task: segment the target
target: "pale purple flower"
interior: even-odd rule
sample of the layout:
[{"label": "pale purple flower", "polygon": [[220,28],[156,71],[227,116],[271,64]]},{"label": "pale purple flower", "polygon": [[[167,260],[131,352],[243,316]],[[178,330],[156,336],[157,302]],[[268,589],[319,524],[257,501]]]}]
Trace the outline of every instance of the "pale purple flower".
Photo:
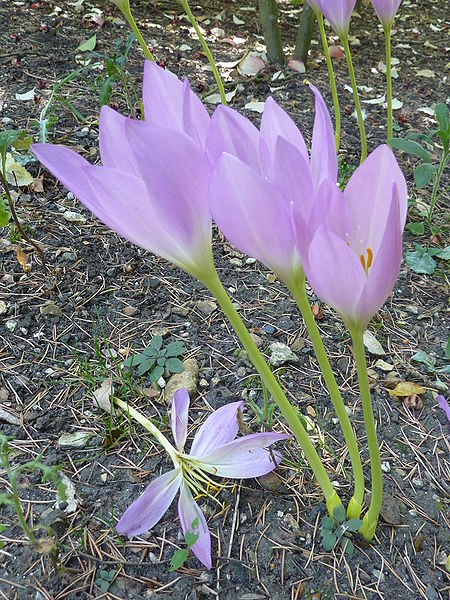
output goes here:
[{"label": "pale purple flower", "polygon": [[384,27],[390,27],[401,3],[401,0],[371,0],[373,6],[379,19]]},{"label": "pale purple flower", "polygon": [[207,195],[210,167],[203,148],[209,121],[208,113],[190,88],[187,80],[183,83],[172,74],[150,62],[146,62],[144,78],[144,97],[145,121],[126,118],[108,107],[103,107],[100,116],[100,153],[102,166],[94,166],[69,148],[50,144],[35,144],[31,147],[38,158],[97,218],[124,238],[166,259],[199,278],[212,269],[211,232],[211,220],[207,203]]},{"label": "pale purple flower", "polygon": [[352,13],[355,7],[356,0],[319,0],[319,2],[316,1],[321,11],[333,28],[338,34],[341,39],[345,39],[348,35],[349,27]]},{"label": "pale purple flower", "polygon": [[448,403],[443,395],[438,395],[436,398],[438,404],[441,409],[445,412],[448,419],[450,422],[450,407]]},{"label": "pale purple flower", "polygon": [[316,111],[311,152],[310,158],[302,135],[293,121],[270,96],[266,101],[259,131],[248,119],[229,107],[219,106],[213,115],[206,143],[208,158],[214,163],[209,190],[209,204],[214,220],[229,240],[241,251],[258,259],[270,268],[287,284],[293,283],[302,273],[294,235],[291,226],[289,205],[297,197],[307,214],[310,210],[317,190],[325,179],[337,180],[337,161],[332,123],[323,99],[317,89],[310,86],[315,95]]},{"label": "pale purple flower", "polygon": [[371,318],[382,305],[391,291],[399,273],[402,253],[402,235],[407,215],[407,191],[405,179],[391,150],[385,145],[381,145],[355,170],[343,193],[338,189],[333,181],[325,181],[318,192],[314,207],[307,219],[303,218],[301,212],[293,202],[292,209],[299,251],[307,278],[319,298],[335,308],[343,317],[348,326],[364,329]]},{"label": "pale purple flower", "polygon": [[315,12],[315,13],[322,12],[322,0],[307,0],[308,3]]},{"label": "pale purple flower", "polygon": [[213,412],[205,421],[196,433],[189,454],[183,453],[187,436],[189,401],[188,391],[183,388],[175,392],[171,410],[171,425],[176,447],[174,451],[174,469],[158,477],[148,486],[144,492],[124,513],[116,527],[119,534],[130,535],[138,535],[154,527],[169,508],[178,491],[180,491],[178,510],[182,530],[185,535],[188,531],[198,535],[198,539],[191,547],[192,551],[207,568],[211,568],[211,543],[209,529],[204,516],[194,497],[207,496],[216,484],[210,479],[211,475],[219,477],[244,479],[258,477],[272,471],[282,459],[278,452],[270,452],[267,448],[276,441],[287,439],[287,435],[275,433],[256,433],[235,439],[239,429],[237,415],[243,405],[242,401],[228,404]]}]

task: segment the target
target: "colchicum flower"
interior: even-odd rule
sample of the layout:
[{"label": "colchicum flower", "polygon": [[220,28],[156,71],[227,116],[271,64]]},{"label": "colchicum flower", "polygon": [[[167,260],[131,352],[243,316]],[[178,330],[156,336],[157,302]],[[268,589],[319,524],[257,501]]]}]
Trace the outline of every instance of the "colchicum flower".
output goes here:
[{"label": "colchicum flower", "polygon": [[278,452],[270,452],[267,448],[276,441],[287,439],[288,435],[273,433],[256,433],[235,439],[239,429],[238,422],[238,412],[242,409],[243,401],[228,404],[213,412],[205,421],[195,435],[189,454],[183,453],[187,436],[189,400],[188,392],[183,388],[174,393],[171,411],[171,427],[176,446],[171,457],[174,463],[174,469],[160,476],[149,485],[144,492],[124,513],[116,527],[119,534],[130,535],[138,535],[154,527],[167,511],[179,490],[178,511],[182,530],[184,534],[188,532],[199,536],[191,548],[200,561],[209,569],[211,568],[211,543],[209,529],[204,516],[196,501],[199,497],[212,496],[213,491],[218,491],[223,485],[211,480],[211,476],[242,479],[258,477],[272,471],[282,459]]},{"label": "colchicum flower", "polygon": [[349,27],[352,13],[355,7],[356,0],[314,0],[316,1],[311,3],[314,9],[314,2],[319,6],[321,11],[342,40],[348,36]]},{"label": "colchicum flower", "polygon": [[241,251],[258,259],[275,272],[288,286],[298,279],[302,272],[295,240],[290,221],[289,205],[295,194],[308,206],[313,202],[317,190],[325,179],[337,180],[337,162],[332,123],[323,99],[317,89],[310,86],[315,95],[316,111],[310,159],[302,134],[287,113],[270,97],[266,101],[259,131],[248,119],[229,107],[219,106],[213,115],[206,143],[208,158],[214,163],[209,190],[209,206],[214,220],[229,240]]},{"label": "colchicum flower", "polygon": [[207,201],[207,195],[210,167],[203,148],[209,121],[209,115],[186,81],[182,83],[174,75],[150,62],[146,62],[144,78],[144,95],[145,121],[126,118],[108,107],[103,107],[100,116],[100,153],[102,166],[94,166],[69,148],[50,144],[35,144],[31,147],[39,160],[102,222],[121,236],[142,247],[165,258],[198,278],[212,270],[211,221]]},{"label": "colchicum flower", "polygon": [[391,150],[385,144],[373,151],[353,174],[343,193],[338,189],[333,181],[323,182],[308,220],[303,220],[294,203],[292,207],[297,236],[298,248],[306,275],[316,294],[340,313],[348,327],[363,330],[390,293],[399,274],[402,252],[402,236],[407,214],[407,189],[405,179]]},{"label": "colchicum flower", "polygon": [[401,0],[371,0],[371,2],[379,19],[384,27],[390,27],[401,3]]},{"label": "colchicum flower", "polygon": [[443,395],[438,395],[436,398],[437,402],[439,406],[445,413],[449,421],[450,421],[450,407],[445,398]]}]

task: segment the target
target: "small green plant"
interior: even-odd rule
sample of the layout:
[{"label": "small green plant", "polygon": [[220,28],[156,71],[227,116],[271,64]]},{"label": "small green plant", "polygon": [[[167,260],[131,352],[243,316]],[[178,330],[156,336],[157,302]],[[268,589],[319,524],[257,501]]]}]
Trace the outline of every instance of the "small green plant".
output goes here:
[{"label": "small green plant", "polygon": [[339,543],[346,554],[351,555],[354,553],[354,545],[351,539],[351,534],[359,530],[363,522],[359,519],[354,519],[346,520],[345,508],[341,505],[336,507],[333,513],[333,517],[326,516],[322,519],[321,542],[323,549],[328,552],[333,550]]},{"label": "small green plant", "polygon": [[100,588],[103,593],[107,592],[113,581],[116,574],[116,570],[110,570],[100,569],[96,578],[95,582]]},{"label": "small green plant", "polygon": [[180,373],[184,371],[183,363],[177,357],[182,355],[185,351],[185,344],[181,341],[170,342],[167,347],[163,347],[163,339],[161,335],[157,335],[152,338],[149,346],[141,353],[133,355],[125,360],[123,364],[126,368],[138,367],[138,374],[142,376],[150,372],[150,381],[156,382],[166,373]]},{"label": "small green plant", "polygon": [[342,191],[345,187],[356,168],[356,166],[350,164],[344,161],[339,160],[338,167],[338,186]]},{"label": "small green plant", "polygon": [[[433,187],[429,206],[423,214],[427,219],[428,223],[431,229],[432,217],[438,195],[439,184],[443,173],[448,163],[450,154],[450,123],[449,110],[446,104],[440,103],[435,106],[435,118],[439,126],[438,130],[433,128],[427,135],[418,133],[411,133],[402,138],[392,138],[388,140],[390,146],[403,152],[421,159],[420,164],[414,168],[414,178],[417,189],[421,189],[433,180]],[[413,233],[420,234],[424,233],[424,223],[411,223],[407,226]],[[433,159],[433,155],[440,155],[439,163]],[[436,135],[440,139],[441,148],[436,140]]]},{"label": "small green plant", "polygon": [[[9,461],[10,449],[8,444],[9,438],[0,432],[0,465],[5,471],[10,483],[11,488],[11,492],[6,492],[0,493],[0,505],[9,505],[13,506],[17,516],[18,521],[25,535],[28,539],[35,550],[42,554],[47,554],[56,560],[57,552],[57,547],[53,539],[51,528],[41,525],[30,527],[27,522],[22,508],[18,492],[18,477],[25,471],[33,471],[38,470],[42,472],[42,483],[52,481],[56,488],[59,500],[66,501],[66,493],[65,486],[59,477],[58,472],[61,468],[61,465],[49,466],[41,461],[42,455],[31,461],[25,463],[13,469]],[[47,533],[48,537],[43,539],[37,538],[34,532],[38,529],[44,529]]]},{"label": "small green plant", "polygon": [[122,84],[126,102],[128,108],[131,109],[132,105],[129,80],[125,70],[125,65],[127,58],[135,40],[135,36],[132,32],[125,43],[121,39],[116,42],[114,53],[111,58],[106,58],[106,71],[107,77],[99,76],[96,81],[96,85],[99,95],[99,102],[100,106],[109,104],[112,92],[115,85],[118,81]]},{"label": "small green plant", "polygon": [[177,549],[174,553],[171,559],[169,571],[175,571],[183,566],[188,557],[189,551],[191,547],[195,544],[199,537],[199,533],[194,533],[194,531],[198,530],[199,524],[199,519],[195,518],[191,525],[191,531],[187,531],[185,535],[185,540],[187,545],[187,549]]},{"label": "small green plant", "polygon": [[262,379],[260,381],[262,386],[263,396],[263,406],[261,409],[252,398],[248,398],[248,402],[255,415],[256,419],[258,425],[265,424],[270,430],[274,424],[276,420],[274,417],[274,412],[277,406],[275,402],[269,402],[269,393],[267,387]]}]

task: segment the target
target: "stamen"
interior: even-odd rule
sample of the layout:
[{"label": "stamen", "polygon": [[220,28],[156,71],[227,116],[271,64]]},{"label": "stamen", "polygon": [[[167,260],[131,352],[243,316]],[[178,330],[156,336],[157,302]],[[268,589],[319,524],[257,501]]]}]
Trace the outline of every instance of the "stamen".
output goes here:
[{"label": "stamen", "polygon": [[372,267],[373,257],[373,253],[370,247],[367,247],[366,250],[368,258],[367,263],[367,268],[370,269],[371,265]]},{"label": "stamen", "polygon": [[361,254],[360,257],[360,261],[363,267],[364,271],[366,271],[366,263],[365,258],[363,254]]},{"label": "stamen", "polygon": [[369,274],[369,269],[371,268],[373,261],[373,252],[370,247],[366,247],[367,259],[366,261],[366,258],[364,254],[360,254],[360,260],[367,277]]}]

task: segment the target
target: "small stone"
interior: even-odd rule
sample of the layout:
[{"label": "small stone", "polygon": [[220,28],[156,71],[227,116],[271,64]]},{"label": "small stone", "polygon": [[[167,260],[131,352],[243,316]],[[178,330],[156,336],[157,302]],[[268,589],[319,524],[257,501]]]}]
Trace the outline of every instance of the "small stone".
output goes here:
[{"label": "small stone", "polygon": [[0,408],[0,421],[4,421],[8,423],[16,426],[20,425],[20,419],[7,411]]},{"label": "small stone", "polygon": [[377,578],[380,582],[383,582],[385,579],[384,573],[376,569],[373,569],[373,576]]},{"label": "small stone", "polygon": [[242,367],[242,366],[237,369],[236,373],[238,376],[239,377],[245,377],[246,373],[246,371],[245,367]]},{"label": "small stone", "polygon": [[6,284],[8,285],[14,283],[14,277],[10,274],[6,274],[2,277],[2,281]]},{"label": "small stone", "polygon": [[7,306],[5,302],[2,300],[0,300],[0,315],[6,314],[7,310]]},{"label": "small stone", "polygon": [[430,586],[428,586],[425,591],[426,596],[428,600],[439,600],[439,596],[435,589]]},{"label": "small stone", "polygon": [[211,315],[216,309],[217,311],[217,305],[214,301],[210,300],[202,300],[197,303],[197,307],[199,311],[203,314],[207,316]]},{"label": "small stone", "polygon": [[237,352],[236,357],[239,362],[250,362],[248,354],[246,350],[244,349],[239,349]]},{"label": "small stone", "polygon": [[286,344],[279,342],[274,342],[269,346],[270,354],[269,362],[273,367],[278,367],[290,362],[293,363],[298,363],[299,359],[297,355],[293,353],[291,349]]},{"label": "small stone", "polygon": [[75,262],[77,258],[75,253],[70,251],[64,251],[60,256],[61,260],[65,262]]},{"label": "small stone", "polygon": [[254,333],[250,333],[250,335],[257,348],[259,348],[262,346],[263,342],[262,338],[256,334]]},{"label": "small stone", "polygon": [[421,479],[415,478],[413,478],[412,481],[413,485],[415,485],[417,487],[423,487],[424,483]]},{"label": "small stone", "polygon": [[250,257],[245,260],[245,264],[250,265],[252,265],[256,263],[256,259],[251,257]]},{"label": "small stone", "polygon": [[388,372],[392,371],[394,368],[395,367],[391,364],[381,359],[378,359],[375,364],[375,366],[379,369],[383,371]]},{"label": "small stone", "polygon": [[100,475],[100,479],[105,483],[107,480],[108,474],[105,472]]},{"label": "small stone", "polygon": [[243,264],[241,259],[237,258],[231,258],[229,261],[231,265],[238,267],[242,267]]},{"label": "small stone", "polygon": [[73,433],[66,433],[60,436],[58,443],[60,448],[84,448],[88,444],[89,440],[92,436],[92,434],[82,431],[78,431]]},{"label": "small stone", "polygon": [[337,363],[339,371],[343,373],[346,373],[347,370],[349,365],[349,361],[348,357],[342,357],[338,359]]},{"label": "small stone", "polygon": [[12,319],[6,321],[5,325],[10,331],[14,331],[18,323],[16,320]]},{"label": "small stone", "polygon": [[373,333],[368,330],[364,332],[363,338],[364,344],[368,351],[372,354],[376,356],[384,356],[385,352],[382,347],[380,343],[376,338]]},{"label": "small stone", "polygon": [[305,346],[305,341],[303,337],[299,335],[298,335],[293,342],[290,347],[293,352],[300,352]]},{"label": "small stone", "polygon": [[383,493],[382,505],[381,507],[380,514],[384,521],[390,525],[398,525],[402,522],[401,514],[398,502],[390,495],[386,493]]},{"label": "small stone", "polygon": [[40,307],[40,313],[45,316],[55,316],[60,317],[63,315],[62,311],[60,307],[53,303],[50,303]]},{"label": "small stone", "polygon": [[164,392],[165,399],[168,404],[171,404],[174,392],[181,388],[186,388],[192,400],[197,391],[199,368],[198,364],[195,358],[190,358],[183,361],[184,371],[181,373],[177,373],[172,375],[166,384]]},{"label": "small stone", "polygon": [[388,473],[391,471],[391,467],[389,462],[386,461],[381,463],[381,470],[386,473]]},{"label": "small stone", "polygon": [[406,306],[406,311],[407,311],[412,314],[416,315],[419,313],[419,309],[418,306],[411,305],[407,305],[409,306]]},{"label": "small stone", "polygon": [[265,333],[269,335],[273,335],[275,331],[275,327],[271,325],[267,324],[262,327],[264,328],[262,328]]},{"label": "small stone", "polygon": [[201,380],[200,378],[199,386],[203,388],[209,387],[207,386],[209,385],[207,380],[203,378]]},{"label": "small stone", "polygon": [[67,210],[62,214],[66,221],[67,221],[74,224],[79,224],[84,223],[87,221],[86,217],[85,217],[79,213],[72,211]]},{"label": "small stone", "polygon": [[284,516],[283,520],[284,524],[291,530],[294,532],[298,533],[300,532],[300,528],[296,520],[292,514],[288,513]]},{"label": "small stone", "polygon": [[127,316],[133,316],[138,312],[138,308],[134,307],[135,306],[126,305],[123,310],[124,314]]},{"label": "small stone", "polygon": [[261,487],[270,491],[275,491],[279,489],[282,484],[282,480],[272,471],[268,473],[257,478],[258,481]]},{"label": "small stone", "polygon": [[5,402],[8,400],[9,394],[9,393],[7,389],[8,388],[2,387],[0,389],[0,402]]}]

